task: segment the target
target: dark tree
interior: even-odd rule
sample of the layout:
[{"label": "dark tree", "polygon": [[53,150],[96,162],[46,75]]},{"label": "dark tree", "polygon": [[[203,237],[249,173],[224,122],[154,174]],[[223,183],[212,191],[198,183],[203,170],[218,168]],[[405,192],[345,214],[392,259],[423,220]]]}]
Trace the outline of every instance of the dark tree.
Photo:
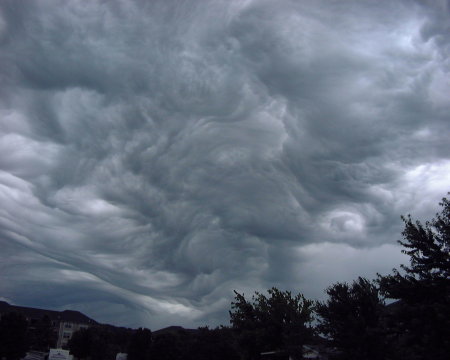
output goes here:
[{"label": "dark tree", "polygon": [[57,338],[57,334],[48,315],[44,315],[35,325],[31,330],[29,325],[30,348],[41,351],[45,352],[56,345]]},{"label": "dark tree", "polygon": [[78,358],[84,359],[91,355],[91,351],[93,339],[92,332],[88,329],[81,329],[74,333],[68,344],[68,348],[70,349],[71,354]]},{"label": "dark tree", "polygon": [[403,252],[410,256],[410,266],[402,265],[402,271],[394,269],[393,274],[386,276],[379,276],[378,280],[381,290],[386,297],[398,300],[391,312],[391,324],[395,324],[390,330],[396,334],[399,351],[396,356],[397,359],[447,359],[450,353],[450,202],[445,197],[440,204],[443,209],[436,217],[423,225],[418,221],[414,222],[410,216],[402,218],[405,224],[403,234],[403,240],[398,242],[405,248]]},{"label": "dark tree", "polygon": [[151,359],[166,360],[173,360],[184,359],[185,354],[186,356],[185,349],[189,346],[187,346],[191,341],[190,337],[186,334],[174,333],[166,333],[154,337],[153,342],[151,347],[150,356]]},{"label": "dark tree", "polygon": [[131,337],[130,342],[128,349],[128,360],[146,360],[150,359],[150,354],[152,342],[152,334],[150,330],[146,328],[139,328],[133,333]]},{"label": "dark tree", "polygon": [[288,291],[284,292],[274,288],[267,291],[269,296],[256,292],[251,301],[246,300],[244,296],[235,291],[235,300],[232,304],[230,314],[230,322],[238,337],[238,344],[246,360],[259,358],[261,352],[278,350],[285,351],[293,357],[301,358],[303,345],[311,340],[313,333],[310,323],[312,321],[313,301],[305,299],[302,293],[294,296]]},{"label": "dark tree", "polygon": [[23,315],[14,312],[3,315],[0,320],[0,358],[4,357],[8,360],[17,360],[24,356],[28,350],[27,337],[27,322]]},{"label": "dark tree", "polygon": [[81,359],[85,359],[87,358],[99,360],[105,360],[114,358],[118,352],[126,352],[132,330],[128,329],[116,327],[109,325],[101,325],[87,328],[88,329],[81,329],[74,334],[69,342],[68,346],[72,354]]},{"label": "dark tree", "polygon": [[330,340],[332,347],[337,348],[336,359],[356,360],[360,359],[377,360],[385,358],[385,343],[382,328],[382,316],[384,308],[383,300],[380,296],[377,288],[372,282],[360,277],[350,285],[346,283],[337,283],[325,290],[329,297],[327,301],[316,303],[316,312],[319,317],[318,330]]},{"label": "dark tree", "polygon": [[230,328],[221,326],[221,327],[214,329],[210,329],[207,327],[202,327],[197,330],[193,336],[192,334],[190,341],[184,346],[185,350],[182,357],[183,360],[240,360],[240,357],[235,346],[233,334]]}]

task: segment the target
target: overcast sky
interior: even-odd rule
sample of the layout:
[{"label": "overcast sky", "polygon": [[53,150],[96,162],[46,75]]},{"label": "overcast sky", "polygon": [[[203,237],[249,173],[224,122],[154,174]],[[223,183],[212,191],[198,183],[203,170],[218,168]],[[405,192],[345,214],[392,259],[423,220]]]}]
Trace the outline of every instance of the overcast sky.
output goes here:
[{"label": "overcast sky", "polygon": [[407,260],[395,242],[401,238],[402,223],[399,215],[411,213],[415,219],[430,220],[439,209],[438,201],[450,190],[450,1],[187,0],[29,1],[0,0],[0,298],[13,304],[61,310],[76,309],[101,322],[134,327],[145,326],[154,330],[169,325],[195,326],[227,324],[233,288],[248,295],[274,286],[320,300],[326,287],[337,281],[351,281],[359,275],[375,278],[377,272],[386,273]]}]

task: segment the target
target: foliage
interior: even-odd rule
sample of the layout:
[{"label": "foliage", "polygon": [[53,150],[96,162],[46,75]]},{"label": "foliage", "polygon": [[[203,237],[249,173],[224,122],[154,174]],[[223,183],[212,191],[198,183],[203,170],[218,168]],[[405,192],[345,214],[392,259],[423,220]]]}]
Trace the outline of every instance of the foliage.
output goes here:
[{"label": "foliage", "polygon": [[132,334],[128,348],[128,360],[146,360],[150,359],[150,355],[152,342],[152,334],[150,330],[146,328],[139,328]]},{"label": "foliage", "polygon": [[0,323],[0,358],[5,358],[8,360],[17,360],[24,356],[28,350],[27,337],[27,322],[23,315],[13,312],[1,316]]},{"label": "foliage", "polygon": [[319,316],[319,321],[318,330],[331,340],[331,345],[338,350],[338,358],[353,360],[362,359],[382,359],[384,350],[384,338],[381,330],[382,326],[381,322],[384,305],[377,288],[374,284],[366,279],[360,277],[350,285],[346,283],[337,283],[329,287],[326,291],[329,297],[326,302],[318,302],[316,305],[316,311]]},{"label": "foliage", "polygon": [[44,315],[43,317],[34,324],[34,326],[28,326],[28,336],[30,344],[30,348],[40,351],[46,352],[51,348],[56,346],[57,337],[57,333],[52,324],[51,320],[48,315]]},{"label": "foliage", "polygon": [[305,299],[301,293],[293,297],[290,291],[281,291],[276,288],[272,288],[268,290],[269,297],[256,291],[250,302],[243,295],[235,291],[235,298],[230,313],[230,322],[238,337],[238,344],[246,359],[254,359],[259,358],[259,354],[264,351],[282,350],[287,351],[291,356],[301,357],[301,347],[312,338],[313,330],[309,325],[312,320],[313,306],[313,301]]},{"label": "foliage", "polygon": [[[31,350],[43,351],[47,351],[51,347],[55,347],[57,334],[55,330],[52,325],[51,321],[48,315],[44,315],[41,319],[36,319],[32,318],[27,321],[27,330],[26,334],[28,345]],[[55,343],[51,342],[51,339],[55,339]]]},{"label": "foliage", "polygon": [[75,332],[69,342],[68,346],[70,350],[71,354],[78,358],[82,359],[86,358],[90,355],[91,351],[92,343],[92,332],[87,329],[81,329]]},{"label": "foliage", "polygon": [[72,354],[81,359],[109,359],[114,358],[117,352],[128,352],[128,360],[147,360],[151,359],[166,360],[238,360],[239,356],[236,351],[231,329],[222,327],[217,329],[211,330],[207,328],[201,328],[197,330],[187,330],[183,329],[154,336],[149,329],[141,328],[133,330],[103,325],[80,330],[75,333],[69,343],[69,347]]},{"label": "foliage", "polygon": [[224,326],[214,329],[210,329],[206,327],[199,328],[191,337],[191,340],[184,354],[183,359],[188,360],[239,360],[240,358],[234,343],[233,333],[230,328]]},{"label": "foliage", "polygon": [[390,321],[394,325],[390,332],[396,333],[396,340],[400,345],[401,351],[395,356],[399,359],[420,359],[425,358],[446,359],[450,351],[450,210],[450,202],[445,197],[440,204],[443,208],[441,213],[436,214],[435,218],[423,225],[418,221],[414,222],[410,216],[402,218],[405,224],[403,240],[398,242],[407,249],[402,251],[410,257],[410,266],[402,265],[403,272],[393,269],[393,274],[386,276],[379,276],[378,280],[381,290],[386,297],[399,300],[399,301],[391,315],[395,321]]},{"label": "foliage", "polygon": [[115,358],[115,355],[119,352],[125,352],[131,335],[131,330],[107,325],[102,325],[81,329],[74,333],[68,345],[69,348],[72,354],[81,359],[85,359],[89,358],[99,360]]},{"label": "foliage", "polygon": [[163,360],[175,360],[183,358],[183,348],[186,344],[186,338],[178,334],[167,333],[155,337],[151,349],[151,358]]}]

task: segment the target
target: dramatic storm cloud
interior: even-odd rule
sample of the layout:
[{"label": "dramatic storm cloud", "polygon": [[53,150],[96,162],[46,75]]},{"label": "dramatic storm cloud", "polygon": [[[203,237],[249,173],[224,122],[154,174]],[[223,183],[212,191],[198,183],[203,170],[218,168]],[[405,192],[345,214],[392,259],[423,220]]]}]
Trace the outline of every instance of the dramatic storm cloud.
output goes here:
[{"label": "dramatic storm cloud", "polygon": [[154,329],[173,324],[189,326],[226,324],[233,288],[248,294],[274,286],[320,299],[325,287],[337,281],[349,281],[359,275],[374,277],[377,272],[386,273],[406,260],[395,243],[401,236],[401,214],[411,213],[416,219],[430,219],[438,209],[438,202],[450,188],[450,4],[446,1],[310,1],[218,0],[104,1],[0,0],[0,297],[12,303],[47,308],[80,310],[99,321],[128,326],[146,326]]}]

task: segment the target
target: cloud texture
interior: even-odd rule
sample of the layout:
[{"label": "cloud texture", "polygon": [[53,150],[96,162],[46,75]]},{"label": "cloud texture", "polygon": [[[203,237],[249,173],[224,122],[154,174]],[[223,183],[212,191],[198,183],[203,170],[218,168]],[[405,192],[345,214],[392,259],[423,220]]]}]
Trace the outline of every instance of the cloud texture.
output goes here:
[{"label": "cloud texture", "polygon": [[450,6],[448,1],[229,1],[66,1],[57,6],[50,0],[24,2],[2,0],[0,8],[0,296],[13,303],[59,309],[70,308],[80,310],[100,321],[129,326],[147,326],[153,329],[172,324],[189,326],[226,324],[233,288],[248,293],[274,286],[320,297],[325,286],[361,275],[373,276],[405,261],[395,243],[401,232],[400,214],[412,213],[415,218],[430,219],[438,209],[437,204],[450,188],[450,116]]}]

